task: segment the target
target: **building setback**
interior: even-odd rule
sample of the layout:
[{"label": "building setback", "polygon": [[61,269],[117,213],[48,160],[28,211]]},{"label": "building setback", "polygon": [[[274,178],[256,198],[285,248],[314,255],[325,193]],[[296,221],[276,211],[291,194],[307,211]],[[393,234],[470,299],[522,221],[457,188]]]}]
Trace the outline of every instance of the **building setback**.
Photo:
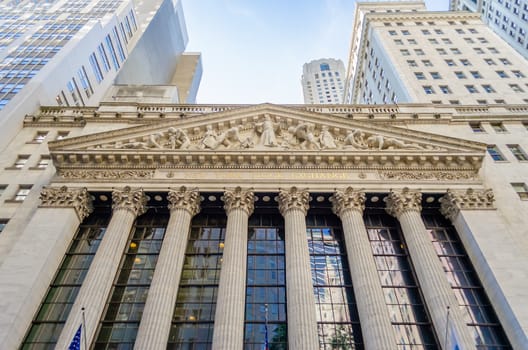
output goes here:
[{"label": "building setback", "polygon": [[426,12],[423,1],[387,2],[357,3],[353,34],[348,66],[345,102],[375,104],[413,102],[443,104],[524,104],[528,102],[528,76],[526,70],[526,60],[482,22],[478,14],[463,12]]},{"label": "building setback", "polygon": [[496,33],[514,48],[523,56],[528,60],[528,43],[527,39],[528,25],[528,1],[524,0],[513,0],[509,1],[499,0],[492,0],[488,1],[478,0],[452,0],[450,3],[450,10],[455,11],[468,11],[480,13],[483,21]]},{"label": "building setback", "polygon": [[[6,1],[0,1],[0,126],[4,134],[0,141],[0,150],[10,141],[9,135],[17,134],[25,114],[35,113],[40,105],[77,106],[96,106],[101,100],[109,87],[116,83],[122,84],[167,85],[175,73],[188,40],[180,1],[158,0],[139,3],[129,0],[110,1],[98,0],[68,1],[64,0],[42,1]],[[195,101],[198,84],[182,81],[182,85],[191,87],[182,103]],[[201,75],[201,63],[199,54],[195,54],[198,59],[195,63],[196,78],[199,83]]]},{"label": "building setback", "polygon": [[319,59],[303,64],[303,72],[301,82],[303,89],[304,103],[309,104],[331,104],[342,103],[342,99],[344,86],[345,69],[342,60],[330,59]]}]

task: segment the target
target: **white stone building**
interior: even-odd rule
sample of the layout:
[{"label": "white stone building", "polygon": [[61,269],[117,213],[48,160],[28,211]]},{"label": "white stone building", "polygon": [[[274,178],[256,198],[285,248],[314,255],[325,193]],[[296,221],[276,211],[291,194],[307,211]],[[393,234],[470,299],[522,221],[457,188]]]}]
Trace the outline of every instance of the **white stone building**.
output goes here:
[{"label": "white stone building", "polygon": [[479,0],[451,0],[450,5],[450,10],[455,11],[471,11],[481,14],[482,20],[492,28],[495,33],[496,33],[513,47],[526,58],[528,59],[528,0],[491,0],[487,1]]},{"label": "white stone building", "polygon": [[347,74],[347,83],[345,89],[345,103],[361,103],[376,104],[413,102],[443,104],[523,104],[528,102],[528,73],[525,59],[482,22],[478,14],[463,12],[426,12],[423,1],[406,1],[402,2],[366,2],[357,4]]},{"label": "white stone building", "polygon": [[342,103],[342,99],[344,88],[345,70],[343,62],[337,59],[326,58],[312,61],[303,65],[303,72],[301,80],[303,91],[304,103],[309,104],[333,104]]},{"label": "white stone building", "polygon": [[224,349],[262,349],[267,331],[270,348],[311,349],[340,347],[373,349],[446,348],[446,326],[466,348],[526,349],[528,326],[528,216],[526,163],[528,108],[520,105],[464,106],[421,104],[373,105],[185,105],[109,99],[97,107],[47,107],[25,118],[24,126],[0,156],[0,217],[3,223],[0,244],[0,349],[65,348],[82,324],[87,345],[97,348],[175,349],[189,347]]},{"label": "white stone building", "polygon": [[197,53],[195,61],[181,58],[188,40],[180,1],[161,0],[138,2],[127,0],[112,1],[98,0],[0,1],[0,126],[3,136],[0,140],[0,150],[10,141],[9,135],[15,135],[20,129],[23,116],[35,112],[40,105],[95,106],[99,103],[109,87],[116,83],[123,84],[144,84],[169,85],[179,63],[186,65],[194,61],[194,81],[190,83],[186,80],[177,82],[186,87],[182,91],[187,93],[187,98],[173,102],[190,103],[195,101],[197,86],[201,76],[201,61]]}]

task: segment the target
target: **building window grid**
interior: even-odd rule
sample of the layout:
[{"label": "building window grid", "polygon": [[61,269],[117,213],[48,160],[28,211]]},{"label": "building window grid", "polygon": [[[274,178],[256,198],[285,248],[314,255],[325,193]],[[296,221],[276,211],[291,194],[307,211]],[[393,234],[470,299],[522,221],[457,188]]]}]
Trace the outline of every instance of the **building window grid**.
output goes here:
[{"label": "building window grid", "polygon": [[495,145],[488,145],[487,148],[488,153],[494,161],[506,161],[506,159],[500,151],[498,147]]},{"label": "building window grid", "polygon": [[32,187],[32,185],[19,185],[17,190],[13,198],[13,201],[20,202],[24,201],[26,199],[30,192]]},{"label": "building window grid", "polygon": [[147,213],[137,218],[128,240],[126,249],[122,256],[121,265],[105,308],[105,312],[100,324],[95,343],[95,348],[102,349],[117,347],[133,346],[150,285],[162,243],[169,216],[168,212],[162,212],[163,208],[149,208]]},{"label": "building window grid", "polygon": [[21,350],[40,348],[53,348],[56,343],[77,296],[86,275],[108,225],[110,216],[108,211],[95,210],[79,227],[45,296],[21,346]]},{"label": "building window grid", "polygon": [[526,183],[511,183],[511,185],[514,190],[517,194],[521,200],[528,200],[528,187]]},{"label": "building window grid", "polygon": [[503,123],[501,122],[491,122],[490,124],[496,133],[506,133],[508,132]]},{"label": "building window grid", "polygon": [[30,155],[18,155],[12,167],[13,168],[18,169],[22,169],[27,163],[30,157]]},{"label": "building window grid", "polygon": [[368,210],[364,217],[368,235],[388,308],[391,316],[391,321],[395,330],[399,348],[404,349],[409,346],[419,348],[435,349],[439,347],[428,313],[421,294],[403,238],[395,220],[387,215],[376,210]]},{"label": "building window grid", "polygon": [[356,302],[352,287],[352,283],[341,231],[341,224],[335,216],[309,213],[306,219],[307,225],[307,235],[316,305],[320,348],[324,349],[331,348],[357,348],[363,346],[363,342]]},{"label": "building window grid", "polygon": [[191,224],[190,236],[187,245],[184,264],[180,281],[171,329],[169,335],[168,348],[189,348],[193,346],[205,348],[211,347],[217,294],[225,236],[226,219],[225,213],[217,214],[211,213],[207,214],[203,211],[194,217]]},{"label": "building window grid", "polygon": [[0,219],[0,234],[2,233],[9,220],[7,219]]},{"label": "building window grid", "polygon": [[249,220],[248,229],[247,266],[244,349],[251,349],[260,350],[265,341],[266,313],[266,304],[268,309],[268,339],[270,348],[285,349],[287,345],[287,335],[285,261],[284,221],[281,215],[277,212],[268,214],[253,214]]},{"label": "building window grid", "polygon": [[436,211],[423,211],[422,216],[436,252],[441,262],[449,282],[457,298],[459,305],[463,308],[466,324],[473,329],[473,337],[476,341],[476,349],[512,349],[489,300],[462,244],[453,226],[442,216]]}]

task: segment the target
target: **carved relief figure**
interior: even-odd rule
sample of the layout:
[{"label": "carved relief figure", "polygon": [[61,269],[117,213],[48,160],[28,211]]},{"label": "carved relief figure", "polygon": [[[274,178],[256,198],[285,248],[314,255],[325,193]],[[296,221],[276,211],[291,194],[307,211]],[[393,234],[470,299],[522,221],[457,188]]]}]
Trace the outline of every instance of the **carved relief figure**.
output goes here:
[{"label": "carved relief figure", "polygon": [[371,148],[376,148],[380,150],[387,149],[423,149],[419,145],[406,143],[403,141],[392,138],[385,137],[381,135],[372,135],[367,138],[367,145]]},{"label": "carved relief figure", "polygon": [[323,149],[333,149],[337,148],[333,135],[328,131],[328,127],[327,126],[323,126],[319,137],[319,141]]},{"label": "carved relief figure", "polygon": [[170,127],[168,130],[168,144],[170,149],[186,149],[190,146],[191,142],[187,135],[185,131],[179,128]]},{"label": "carved relief figure", "polygon": [[365,142],[364,137],[364,133],[361,131],[357,129],[347,130],[347,135],[344,140],[345,146],[351,146],[354,148],[360,149],[364,149],[368,148],[368,147]]},{"label": "carved relief figure", "polygon": [[295,127],[289,127],[288,130],[292,135],[289,141],[290,146],[292,144],[298,143],[302,149],[310,148],[309,149],[314,148],[318,150],[322,148],[320,146],[317,140],[313,133],[314,125],[310,123],[301,123]]},{"label": "carved relief figure", "polygon": [[243,142],[239,134],[240,126],[235,126],[231,128],[218,135],[217,140],[218,144],[222,144],[226,147],[230,147],[232,143],[233,142],[242,144]]},{"label": "carved relief figure", "polygon": [[219,144],[217,141],[217,136],[215,131],[213,130],[211,125],[207,125],[206,127],[206,131],[201,141],[200,140],[199,148],[203,149],[207,148],[211,149],[215,149]]},{"label": "carved relief figure", "polygon": [[255,124],[257,134],[260,134],[259,144],[264,146],[271,147],[277,147],[278,145],[276,138],[276,131],[280,131],[279,130],[280,123],[274,123],[271,119],[269,115],[265,115],[263,122]]}]

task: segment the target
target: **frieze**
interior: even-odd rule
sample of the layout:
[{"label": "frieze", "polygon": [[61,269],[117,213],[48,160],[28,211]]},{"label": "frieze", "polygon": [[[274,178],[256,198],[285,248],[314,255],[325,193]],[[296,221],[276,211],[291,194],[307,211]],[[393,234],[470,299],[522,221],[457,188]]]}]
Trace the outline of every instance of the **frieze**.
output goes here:
[{"label": "frieze", "polygon": [[473,171],[461,171],[455,170],[453,171],[380,171],[379,174],[381,179],[386,180],[408,181],[415,180],[433,180],[450,181],[469,180],[473,180],[477,178],[477,174]]},{"label": "frieze", "polygon": [[131,179],[149,179],[153,178],[154,170],[91,170],[93,169],[86,170],[59,170],[58,175],[63,178],[72,179],[94,180],[103,179],[114,179],[118,180]]}]

